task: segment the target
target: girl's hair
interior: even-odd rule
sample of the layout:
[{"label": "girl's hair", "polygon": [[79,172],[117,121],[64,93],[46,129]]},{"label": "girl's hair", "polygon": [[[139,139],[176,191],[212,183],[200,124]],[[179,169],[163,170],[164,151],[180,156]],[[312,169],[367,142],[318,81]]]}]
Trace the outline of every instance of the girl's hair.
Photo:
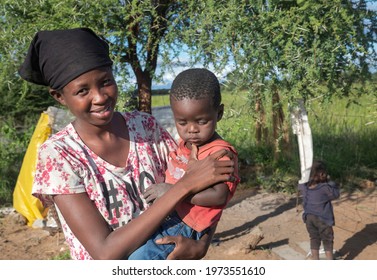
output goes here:
[{"label": "girl's hair", "polygon": [[314,185],[319,183],[323,183],[328,181],[328,177],[327,170],[325,163],[323,161],[317,160],[318,161],[314,161],[311,170],[309,182],[309,185]]}]

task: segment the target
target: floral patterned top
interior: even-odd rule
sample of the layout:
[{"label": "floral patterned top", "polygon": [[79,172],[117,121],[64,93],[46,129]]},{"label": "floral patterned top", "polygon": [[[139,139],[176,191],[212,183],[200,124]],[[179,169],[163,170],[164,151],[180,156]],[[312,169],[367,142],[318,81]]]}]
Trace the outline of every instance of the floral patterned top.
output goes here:
[{"label": "floral patterned top", "polygon": [[[161,127],[153,116],[145,113],[135,111],[124,113],[123,116],[129,129],[130,145],[127,163],[125,167],[117,167],[103,160],[87,147],[75,130],[72,124],[69,125],[42,144],[39,150],[37,163],[32,192],[34,196],[40,199],[45,207],[50,206],[53,202],[50,195],[63,194],[87,193],[111,228],[115,230],[141,214],[148,206],[141,193],[152,184],[164,182],[168,156],[169,152],[176,149],[176,143],[166,130]],[[57,210],[61,225],[70,249],[72,259],[93,259],[72,232],[57,207]]]}]

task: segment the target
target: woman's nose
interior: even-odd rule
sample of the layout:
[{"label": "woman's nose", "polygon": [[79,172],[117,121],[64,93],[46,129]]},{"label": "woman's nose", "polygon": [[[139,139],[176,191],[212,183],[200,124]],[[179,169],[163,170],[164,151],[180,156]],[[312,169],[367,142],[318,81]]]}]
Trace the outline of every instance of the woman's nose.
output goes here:
[{"label": "woman's nose", "polygon": [[93,101],[96,103],[100,103],[106,100],[107,100],[108,96],[105,91],[105,89],[101,88],[95,88],[97,89],[93,89]]}]

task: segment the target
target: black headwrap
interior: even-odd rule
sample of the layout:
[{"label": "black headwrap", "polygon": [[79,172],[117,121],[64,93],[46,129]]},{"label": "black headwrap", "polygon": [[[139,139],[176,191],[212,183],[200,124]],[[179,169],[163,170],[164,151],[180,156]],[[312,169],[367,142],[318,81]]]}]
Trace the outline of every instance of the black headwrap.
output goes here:
[{"label": "black headwrap", "polygon": [[61,89],[71,81],[81,75],[94,69],[112,65],[112,61],[109,56],[109,48],[107,43],[96,35],[90,28],[77,28],[75,29],[44,31],[37,32],[29,48],[24,62],[19,69],[20,76],[27,81],[41,85],[45,85],[57,90]]}]

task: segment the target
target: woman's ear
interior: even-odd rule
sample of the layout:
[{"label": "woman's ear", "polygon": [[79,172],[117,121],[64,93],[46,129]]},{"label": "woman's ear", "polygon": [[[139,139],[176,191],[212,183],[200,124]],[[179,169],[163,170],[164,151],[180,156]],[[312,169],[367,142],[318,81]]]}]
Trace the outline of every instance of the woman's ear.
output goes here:
[{"label": "woman's ear", "polygon": [[224,104],[220,104],[218,108],[217,117],[217,121],[220,121],[222,119],[224,111]]},{"label": "woman's ear", "polygon": [[61,105],[66,106],[66,101],[65,103],[64,97],[61,91],[62,90],[57,90],[50,88],[49,90],[49,94],[57,101],[61,104]]}]

